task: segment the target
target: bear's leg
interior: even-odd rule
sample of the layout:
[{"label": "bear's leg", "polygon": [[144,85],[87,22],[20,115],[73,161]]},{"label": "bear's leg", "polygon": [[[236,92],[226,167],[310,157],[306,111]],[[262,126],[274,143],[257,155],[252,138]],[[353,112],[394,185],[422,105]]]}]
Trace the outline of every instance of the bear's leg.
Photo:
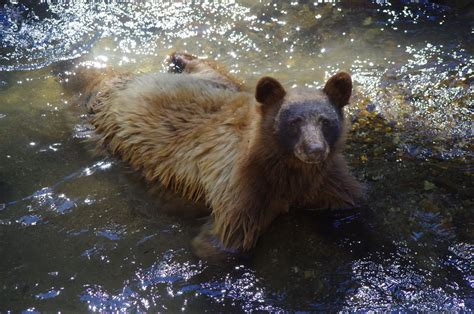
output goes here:
[{"label": "bear's leg", "polygon": [[222,243],[218,237],[213,232],[213,223],[214,222],[210,221],[202,226],[200,233],[193,239],[192,244],[193,248],[193,252],[199,257],[205,260],[217,262],[228,259],[237,258],[243,256],[242,251],[238,249],[226,248]]},{"label": "bear's leg", "polygon": [[220,88],[230,89],[236,91],[240,91],[243,86],[243,82],[230,74],[227,68],[223,65],[215,61],[198,59],[197,57],[186,53],[174,52],[168,58],[169,72],[176,73],[180,73],[192,75],[200,79],[205,80],[217,87]]},{"label": "bear's leg", "polygon": [[269,199],[265,200],[260,199],[256,202],[237,201],[232,203],[236,207],[228,206],[226,211],[217,210],[220,214],[214,214],[211,222],[205,225],[198,236],[193,241],[193,248],[196,255],[207,260],[221,260],[229,256],[237,257],[241,256],[254,247],[259,237],[267,228],[274,219],[280,214],[288,212],[289,206],[288,202],[273,197],[269,195]]},{"label": "bear's leg", "polygon": [[196,59],[198,58],[190,54],[178,52],[174,52],[169,56],[168,61],[168,71],[172,73],[183,73],[189,63],[194,60],[198,60]]},{"label": "bear's leg", "polygon": [[364,187],[351,175],[344,162],[341,163],[329,170],[323,183],[318,186],[318,188],[310,192],[297,207],[301,207],[307,209],[332,209],[354,207],[360,206],[364,196]]}]

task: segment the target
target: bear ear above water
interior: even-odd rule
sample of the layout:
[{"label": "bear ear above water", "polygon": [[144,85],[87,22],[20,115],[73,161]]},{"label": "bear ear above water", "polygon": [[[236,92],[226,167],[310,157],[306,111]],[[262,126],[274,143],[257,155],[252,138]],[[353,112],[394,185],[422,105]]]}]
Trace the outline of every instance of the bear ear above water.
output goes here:
[{"label": "bear ear above water", "polygon": [[348,73],[344,72],[339,72],[331,77],[326,83],[324,88],[324,92],[328,95],[330,101],[335,105],[341,108],[348,104],[351,95],[352,89],[352,82],[351,77]]},{"label": "bear ear above water", "polygon": [[257,101],[265,105],[272,105],[279,102],[283,99],[286,94],[286,92],[280,83],[276,79],[269,77],[262,77],[257,84],[255,97]]}]

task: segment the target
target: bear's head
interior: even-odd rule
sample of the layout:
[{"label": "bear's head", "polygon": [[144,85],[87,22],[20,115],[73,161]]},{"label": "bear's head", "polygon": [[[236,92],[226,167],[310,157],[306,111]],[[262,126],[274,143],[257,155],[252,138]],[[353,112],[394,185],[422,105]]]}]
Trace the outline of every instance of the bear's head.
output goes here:
[{"label": "bear's head", "polygon": [[257,84],[256,93],[256,99],[261,105],[260,110],[263,116],[264,125],[272,129],[273,135],[281,150],[286,153],[292,155],[305,163],[319,164],[325,160],[343,135],[344,127],[343,107],[348,104],[352,89],[352,82],[349,74],[341,72],[331,77],[326,83],[324,89],[318,90],[304,88],[292,89],[287,92],[278,81],[270,77],[262,77]]}]

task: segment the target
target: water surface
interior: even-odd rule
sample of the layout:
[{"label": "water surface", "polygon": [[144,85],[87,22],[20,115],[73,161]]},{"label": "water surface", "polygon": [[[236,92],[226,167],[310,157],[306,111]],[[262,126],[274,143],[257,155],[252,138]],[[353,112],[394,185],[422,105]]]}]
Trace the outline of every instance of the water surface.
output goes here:
[{"label": "water surface", "polygon": [[[223,1],[218,4],[200,3],[145,2],[137,4],[4,5],[0,13],[0,310],[61,311],[147,310],[154,311],[220,311],[413,310],[473,310],[474,258],[472,160],[474,76],[472,7],[459,1],[456,6],[437,5],[428,1],[360,1],[325,4],[302,1],[268,1],[256,4],[251,1]],[[288,88],[305,85],[317,88],[338,69],[351,72],[355,85],[352,106],[346,110],[352,123],[346,154],[355,175],[368,186],[368,204],[359,209],[335,211],[304,211],[282,216],[264,234],[248,259],[217,266],[195,259],[189,245],[204,220],[166,215],[146,192],[146,186],[113,158],[93,156],[84,141],[91,133],[85,119],[61,89],[50,71],[61,61],[81,57],[103,65],[121,67],[133,72],[164,71],[163,58],[178,49],[226,63],[231,71],[253,85],[261,75],[273,75]]]}]

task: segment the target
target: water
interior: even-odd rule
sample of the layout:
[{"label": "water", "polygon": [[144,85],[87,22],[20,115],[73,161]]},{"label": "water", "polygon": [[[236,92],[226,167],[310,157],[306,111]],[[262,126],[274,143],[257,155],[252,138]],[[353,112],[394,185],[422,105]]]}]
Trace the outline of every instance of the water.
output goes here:
[{"label": "water", "polygon": [[[223,1],[219,4],[154,2],[135,4],[104,3],[59,5],[6,5],[0,8],[1,45],[0,57],[0,310],[26,311],[145,310],[178,312],[276,310],[296,311],[337,310],[474,310],[474,257],[472,161],[474,77],[472,6],[460,0],[448,7],[426,1],[372,2],[363,0],[331,4],[316,4],[304,1],[282,2]],[[85,120],[59,87],[50,71],[58,61],[81,57],[98,63],[119,66],[134,72],[164,71],[163,58],[176,49],[219,60],[251,85],[262,75],[275,75],[289,88],[300,85],[319,87],[336,70],[351,71],[355,84],[353,101],[348,113],[353,124],[346,153],[356,176],[368,186],[368,205],[356,210],[295,212],[277,219],[263,236],[248,259],[215,266],[199,260],[191,254],[190,242],[204,220],[165,215],[147,193],[145,185],[116,160],[92,155],[83,141],[90,133]]]}]

